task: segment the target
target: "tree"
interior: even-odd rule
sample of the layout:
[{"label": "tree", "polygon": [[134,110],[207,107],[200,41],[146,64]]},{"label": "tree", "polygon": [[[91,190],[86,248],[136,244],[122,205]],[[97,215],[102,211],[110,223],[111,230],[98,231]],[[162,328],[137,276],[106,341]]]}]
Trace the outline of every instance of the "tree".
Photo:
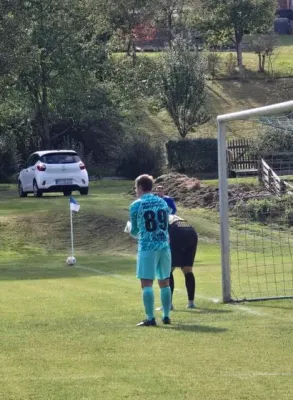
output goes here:
[{"label": "tree", "polygon": [[156,14],[155,18],[159,27],[167,28],[168,38],[168,42],[170,48],[174,37],[174,31],[175,27],[182,19],[182,17],[187,0],[158,0],[156,3]]},{"label": "tree", "polygon": [[264,33],[271,29],[275,16],[276,5],[275,0],[220,0],[216,1],[210,0],[206,0],[202,2],[203,11],[199,23],[200,29],[208,34],[212,34],[217,36],[218,40],[226,40],[227,38],[233,42],[236,48],[238,66],[241,71],[243,67],[242,52],[242,41],[245,33]]},{"label": "tree", "polygon": [[206,109],[206,102],[205,81],[204,76],[205,66],[199,52],[190,50],[183,42],[174,42],[173,46],[163,57],[162,66],[159,73],[159,94],[163,105],[167,110],[176,126],[181,137],[185,138],[188,133],[194,126],[204,124],[209,118]]},{"label": "tree", "polygon": [[252,40],[250,46],[253,52],[254,51],[256,55],[257,53],[258,59],[258,65],[259,63],[258,71],[264,74],[265,70],[266,61],[271,59],[278,42],[277,40],[277,36],[272,33],[268,33],[270,34],[262,35],[258,35],[252,38]]},{"label": "tree", "polygon": [[113,30],[115,31],[119,30],[123,37],[127,43],[127,55],[132,55],[133,65],[135,65],[136,59],[136,40],[137,32],[142,25],[147,25],[151,21],[153,13],[153,8],[154,0],[109,0],[107,3],[108,17]]},{"label": "tree", "polygon": [[[98,21],[92,16],[93,6],[90,0],[82,3],[78,0],[33,0],[24,2],[15,0],[14,6],[9,8],[9,1],[5,3],[5,18],[2,18],[0,32],[4,38],[9,33],[8,28],[14,26],[13,46],[7,46],[7,59],[11,61],[5,73],[6,80],[10,80],[9,91],[15,90],[22,94],[24,102],[29,102],[32,110],[32,118],[33,128],[41,139],[42,148],[50,148],[52,143],[51,128],[58,118],[58,110],[56,106],[61,94],[67,86],[83,89],[91,84],[91,78],[98,70],[105,57],[103,31],[99,28]],[[10,41],[6,38],[5,43]]]}]

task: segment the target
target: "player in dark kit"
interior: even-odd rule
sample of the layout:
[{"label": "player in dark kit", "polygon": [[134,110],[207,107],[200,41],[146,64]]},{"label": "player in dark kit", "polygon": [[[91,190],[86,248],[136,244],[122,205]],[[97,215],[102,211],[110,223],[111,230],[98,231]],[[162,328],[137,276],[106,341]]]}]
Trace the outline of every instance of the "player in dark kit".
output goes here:
[{"label": "player in dark kit", "polygon": [[185,220],[175,215],[169,215],[169,231],[172,265],[172,269],[170,279],[170,284],[172,296],[173,298],[174,284],[173,272],[176,267],[180,267],[185,277],[185,281],[188,297],[188,301],[187,308],[195,308],[194,298],[195,294],[195,278],[193,272],[193,265],[197,249],[198,237],[197,233],[193,227]]}]

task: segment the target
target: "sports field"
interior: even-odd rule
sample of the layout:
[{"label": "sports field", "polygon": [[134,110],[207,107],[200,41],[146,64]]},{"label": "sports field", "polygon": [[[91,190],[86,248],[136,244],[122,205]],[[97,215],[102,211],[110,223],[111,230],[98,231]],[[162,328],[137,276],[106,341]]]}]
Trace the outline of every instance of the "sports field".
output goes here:
[{"label": "sports field", "polygon": [[[19,200],[14,186],[0,186],[0,252],[1,302],[0,347],[1,351],[0,400],[16,400],[177,399],[230,400],[293,399],[293,317],[292,313],[293,301],[287,300],[235,305],[224,305],[219,302],[221,295],[221,280],[218,219],[214,213],[199,209],[193,210],[179,209],[179,215],[185,216],[197,229],[200,239],[195,268],[197,283],[197,310],[187,310],[185,288],[181,271],[176,271],[174,304],[177,310],[172,313],[172,325],[138,329],[135,324],[144,317],[139,284],[135,277],[135,243],[123,233],[131,198],[127,193],[132,186],[131,182],[102,181],[93,184],[89,196],[75,196],[81,206],[80,212],[74,216],[74,226],[77,263],[76,267],[66,267],[65,260],[70,250],[69,200],[62,196],[45,196],[39,200],[32,197]],[[156,287],[157,303],[159,298]]]}]

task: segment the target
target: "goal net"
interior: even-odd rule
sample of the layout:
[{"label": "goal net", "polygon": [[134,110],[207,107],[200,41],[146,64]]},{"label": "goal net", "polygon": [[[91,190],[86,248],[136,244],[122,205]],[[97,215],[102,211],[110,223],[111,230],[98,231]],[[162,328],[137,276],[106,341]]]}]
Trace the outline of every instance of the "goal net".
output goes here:
[{"label": "goal net", "polygon": [[220,207],[222,281],[223,302],[248,301],[287,298],[293,298],[293,117],[293,101],[269,106],[218,116],[218,147]]}]

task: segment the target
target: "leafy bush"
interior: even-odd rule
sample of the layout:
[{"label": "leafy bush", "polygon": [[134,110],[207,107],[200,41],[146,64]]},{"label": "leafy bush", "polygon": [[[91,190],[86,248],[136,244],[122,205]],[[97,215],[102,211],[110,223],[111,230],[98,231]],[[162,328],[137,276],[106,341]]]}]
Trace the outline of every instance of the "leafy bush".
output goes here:
[{"label": "leafy bush", "polygon": [[133,99],[134,96],[152,96],[156,90],[155,72],[157,68],[157,62],[152,58],[144,56],[139,56],[134,67],[130,57],[114,57],[109,61],[107,75],[107,79],[117,86],[121,95],[127,98]]},{"label": "leafy bush", "polygon": [[141,137],[137,136],[127,141],[124,147],[123,156],[116,171],[118,175],[126,177],[130,179],[134,179],[141,174],[147,173],[155,177],[161,175],[164,169],[166,163],[164,150],[160,144],[151,144],[150,138],[146,136]]},{"label": "leafy bush", "polygon": [[196,173],[200,172],[209,173],[216,173],[218,168],[217,143],[217,139],[187,139],[183,140],[171,140],[166,143],[169,168],[181,173]]},{"label": "leafy bush", "polygon": [[212,79],[216,79],[215,78],[220,69],[221,61],[221,55],[215,52],[209,52],[207,56],[207,65],[208,71],[212,78]]},{"label": "leafy bush", "polygon": [[0,138],[0,183],[8,183],[12,181],[12,176],[18,171],[21,160],[20,156],[17,150],[15,140],[12,136],[8,136]]},{"label": "leafy bush", "polygon": [[281,225],[293,226],[293,200],[292,196],[288,196],[278,197],[273,197],[262,199],[253,199],[246,202],[239,202],[233,212],[239,217],[247,219],[251,221],[265,223],[263,224],[275,223]]},{"label": "leafy bush", "polygon": [[265,132],[261,134],[255,139],[253,148],[260,154],[272,152],[293,151],[293,131],[287,130],[283,130],[270,128]]}]

